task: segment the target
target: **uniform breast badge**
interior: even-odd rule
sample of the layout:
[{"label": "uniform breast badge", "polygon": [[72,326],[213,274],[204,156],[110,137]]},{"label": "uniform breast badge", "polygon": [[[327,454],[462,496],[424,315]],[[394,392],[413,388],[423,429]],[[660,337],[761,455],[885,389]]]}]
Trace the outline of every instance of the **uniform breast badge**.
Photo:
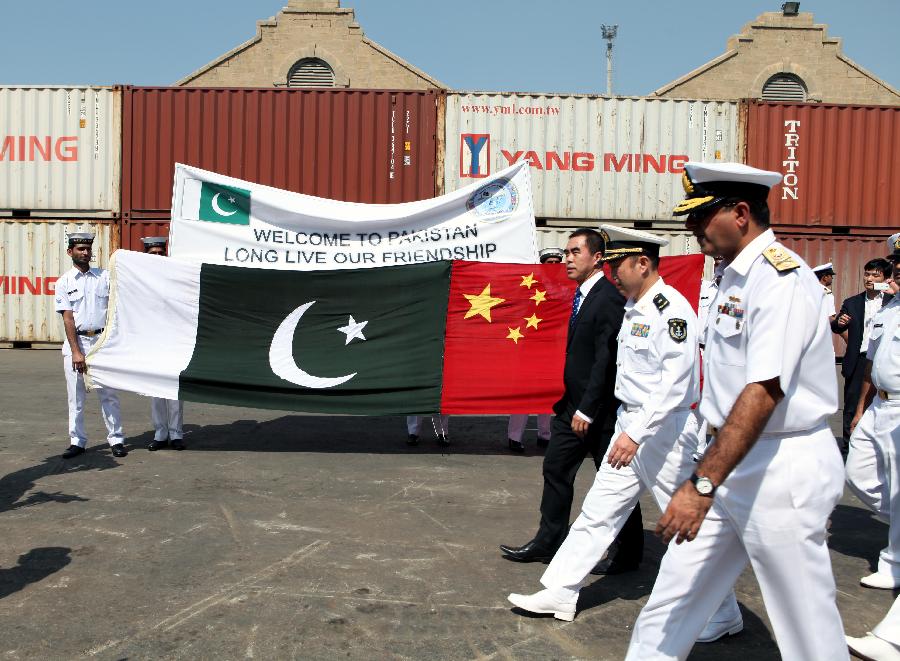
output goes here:
[{"label": "uniform breast badge", "polygon": [[631,331],[631,335],[638,337],[645,338],[649,336],[650,326],[647,324],[643,324],[635,322],[632,326]]},{"label": "uniform breast badge", "polygon": [[687,338],[687,324],[686,320],[678,318],[673,318],[668,320],[669,335],[675,342],[684,342]]}]

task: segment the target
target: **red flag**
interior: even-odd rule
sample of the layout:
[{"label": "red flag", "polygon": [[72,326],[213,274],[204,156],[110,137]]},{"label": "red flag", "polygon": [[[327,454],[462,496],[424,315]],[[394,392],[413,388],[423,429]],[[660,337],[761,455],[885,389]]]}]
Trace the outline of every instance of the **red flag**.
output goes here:
[{"label": "red flag", "polygon": [[[452,267],[445,340],[441,412],[448,414],[479,414],[548,413],[562,394],[567,331],[575,283],[567,278],[564,264],[530,265],[454,261]],[[660,262],[660,273],[667,283],[679,290],[696,310],[704,261],[702,254],[682,257],[663,257]]]}]

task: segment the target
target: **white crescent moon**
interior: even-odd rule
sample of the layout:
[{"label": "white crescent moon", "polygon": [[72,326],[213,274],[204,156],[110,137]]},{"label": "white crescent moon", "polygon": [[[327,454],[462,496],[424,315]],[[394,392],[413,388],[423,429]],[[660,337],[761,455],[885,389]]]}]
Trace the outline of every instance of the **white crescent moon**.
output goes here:
[{"label": "white crescent moon", "polygon": [[218,214],[222,216],[229,216],[234,215],[238,211],[225,212],[218,204],[218,198],[221,193],[216,193],[213,197],[211,201],[211,205],[214,211]]},{"label": "white crescent moon", "polygon": [[275,374],[285,380],[311,389],[322,389],[334,387],[344,383],[355,377],[357,373],[331,378],[320,377],[308,374],[297,365],[293,356],[293,340],[296,328],[302,316],[316,301],[311,301],[298,307],[283,320],[274,335],[270,347],[269,355],[270,367]]}]

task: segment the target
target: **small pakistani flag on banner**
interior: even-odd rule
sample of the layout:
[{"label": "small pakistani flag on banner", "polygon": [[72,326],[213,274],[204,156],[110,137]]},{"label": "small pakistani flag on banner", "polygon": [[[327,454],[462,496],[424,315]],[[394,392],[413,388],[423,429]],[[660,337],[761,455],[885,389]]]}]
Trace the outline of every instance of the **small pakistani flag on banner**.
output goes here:
[{"label": "small pakistani flag on banner", "polygon": [[199,211],[198,215],[200,220],[204,221],[240,225],[249,225],[251,192],[245,189],[202,181]]}]

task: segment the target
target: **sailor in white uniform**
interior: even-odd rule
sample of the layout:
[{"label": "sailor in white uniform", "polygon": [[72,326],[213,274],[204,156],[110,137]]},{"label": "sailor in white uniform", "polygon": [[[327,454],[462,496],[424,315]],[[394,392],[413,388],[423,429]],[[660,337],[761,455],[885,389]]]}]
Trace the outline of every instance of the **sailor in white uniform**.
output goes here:
[{"label": "sailor in white uniform", "polygon": [[[619,533],[643,492],[649,491],[664,511],[673,492],[692,474],[698,441],[696,415],[690,408],[699,398],[699,362],[697,317],[686,297],[664,282],[658,272],[659,249],[669,241],[641,231],[602,225],[609,238],[604,260],[611,264],[612,280],[627,300],[619,335],[615,396],[622,403],[617,413],[615,434],[579,515],[541,580],[546,589],[532,595],[511,594],[508,598],[515,605],[529,612],[552,613],[559,619],[573,620],[580,586]],[[709,642],[743,629],[742,617],[732,591],[701,637],[701,642]]]},{"label": "sailor in white uniform", "polygon": [[900,232],[887,239],[892,252],[887,258],[893,262],[893,278],[890,284],[893,297],[873,318],[869,339],[863,383],[855,415],[850,424],[852,430],[846,467],[848,485],[857,496],[882,519],[890,523],[888,546],[880,552],[877,571],[860,579],[862,586],[883,589],[900,589],[900,295]]},{"label": "sailor in white uniform", "polygon": [[835,273],[832,262],[829,262],[812,268],[813,272],[818,279],[823,288],[825,299],[825,312],[831,322],[835,317],[837,310],[832,286]]},{"label": "sailor in white uniform", "polygon": [[[159,450],[169,445],[176,450],[185,450],[183,439],[183,403],[179,400],[172,400],[155,397],[151,397],[151,417],[154,428],[154,439],[148,444],[147,449],[151,451]],[[143,237],[142,241],[145,253],[155,255],[166,256],[167,242],[167,237]]]},{"label": "sailor in white uniform", "polygon": [[700,411],[712,428],[714,439],[690,478],[677,489],[656,529],[668,546],[651,596],[636,621],[627,656],[629,660],[685,659],[706,623],[749,562],[757,578],[782,659],[818,661],[849,658],[835,596],[836,590],[826,538],[826,523],[843,490],[843,464],[828,420],[838,406],[833,346],[820,283],[803,260],[777,242],[769,226],[767,198],[770,187],[781,180],[781,174],[734,163],[686,163],[683,182],[687,197],[674,210],[675,215],[689,214],[686,225],[699,239],[705,253],[723,255],[726,264],[716,305],[708,324],[703,366],[705,378]]},{"label": "sailor in white uniform", "polygon": [[[74,231],[68,235],[68,253],[74,266],[57,280],[55,288],[55,309],[62,315],[66,338],[62,346],[62,351],[68,398],[69,446],[61,456],[67,460],[83,453],[88,441],[84,426],[84,409],[86,394],[84,379],[86,355],[100,338],[105,325],[110,291],[108,271],[90,266],[94,234]],[[113,389],[98,388],[97,393],[100,401],[103,420],[108,432],[107,439],[115,457],[126,457],[119,401],[116,393]]]}]

